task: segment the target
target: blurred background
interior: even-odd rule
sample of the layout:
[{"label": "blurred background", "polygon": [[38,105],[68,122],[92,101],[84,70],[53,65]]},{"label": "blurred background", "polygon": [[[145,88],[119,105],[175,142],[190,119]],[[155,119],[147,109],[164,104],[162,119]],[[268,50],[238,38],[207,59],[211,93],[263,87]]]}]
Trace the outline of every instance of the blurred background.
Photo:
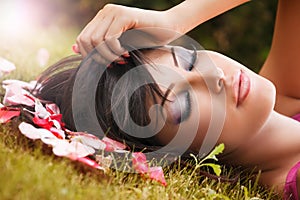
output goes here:
[{"label": "blurred background", "polygon": [[[142,8],[162,10],[167,9],[181,2],[181,0],[1,0],[0,5],[0,56],[13,62],[20,68],[24,68],[24,71],[20,70],[13,77],[24,79],[31,79],[45,67],[65,56],[72,54],[71,47],[80,31],[93,17],[101,7],[107,3],[114,3]],[[241,62],[256,72],[260,69],[268,53],[271,43],[276,11],[277,1],[260,1],[254,0],[215,18],[201,25],[187,34],[200,43],[204,48],[219,51]]]}]

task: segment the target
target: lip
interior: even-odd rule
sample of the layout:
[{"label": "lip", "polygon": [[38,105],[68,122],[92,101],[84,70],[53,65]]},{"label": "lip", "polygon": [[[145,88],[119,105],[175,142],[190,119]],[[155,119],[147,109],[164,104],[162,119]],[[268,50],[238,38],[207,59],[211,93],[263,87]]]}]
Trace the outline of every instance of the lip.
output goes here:
[{"label": "lip", "polygon": [[249,76],[243,71],[241,70],[235,74],[234,78],[234,82],[233,87],[236,104],[237,107],[241,105],[244,102],[248,95],[250,91],[251,86],[251,82]]}]

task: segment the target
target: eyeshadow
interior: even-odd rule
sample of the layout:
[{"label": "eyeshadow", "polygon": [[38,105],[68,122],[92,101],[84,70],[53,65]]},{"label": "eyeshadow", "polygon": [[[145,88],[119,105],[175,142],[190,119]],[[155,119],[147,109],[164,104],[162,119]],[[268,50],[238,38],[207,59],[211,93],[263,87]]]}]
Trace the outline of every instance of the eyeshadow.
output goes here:
[{"label": "eyeshadow", "polygon": [[191,113],[191,102],[190,95],[189,91],[186,91],[179,93],[176,98],[171,104],[171,110],[173,121],[175,124],[179,124],[189,118],[189,117]]}]

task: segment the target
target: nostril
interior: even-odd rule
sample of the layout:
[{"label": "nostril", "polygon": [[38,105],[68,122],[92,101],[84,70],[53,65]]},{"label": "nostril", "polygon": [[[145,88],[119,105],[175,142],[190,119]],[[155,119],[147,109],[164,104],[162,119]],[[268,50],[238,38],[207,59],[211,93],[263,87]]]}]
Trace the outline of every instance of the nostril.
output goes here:
[{"label": "nostril", "polygon": [[223,89],[225,76],[223,70],[221,68],[217,67],[217,78],[216,76],[217,80],[216,79],[217,83],[217,93],[218,93]]},{"label": "nostril", "polygon": [[222,78],[218,80],[218,85],[219,87],[223,87],[224,83],[224,79]]}]

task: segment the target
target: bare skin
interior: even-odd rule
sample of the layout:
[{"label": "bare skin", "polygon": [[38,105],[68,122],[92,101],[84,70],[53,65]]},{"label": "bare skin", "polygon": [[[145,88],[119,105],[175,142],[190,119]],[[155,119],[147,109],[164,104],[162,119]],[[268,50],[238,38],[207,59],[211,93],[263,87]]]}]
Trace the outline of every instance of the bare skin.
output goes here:
[{"label": "bare skin", "polygon": [[[279,0],[276,22],[273,40],[269,55],[259,74],[273,82],[276,87],[277,93],[272,98],[276,98],[274,111],[272,108],[260,127],[251,134],[236,144],[232,146],[232,136],[225,133],[221,135],[219,142],[224,142],[227,150],[221,159],[227,163],[235,165],[241,165],[246,168],[251,168],[255,167],[261,171],[261,175],[260,182],[264,185],[275,188],[282,193],[287,174],[293,165],[300,161],[300,123],[288,117],[295,115],[300,112],[300,83],[299,79],[300,69],[300,58],[299,54],[300,40],[300,0]],[[103,57],[104,60],[110,60],[127,51],[120,46],[118,38],[123,32],[129,29],[154,26],[171,29],[181,33],[185,33],[207,20],[223,12],[246,2],[245,0],[227,1],[220,3],[220,0],[216,1],[197,1],[187,0],[176,6],[166,11],[161,12],[155,11],[143,11],[139,9],[113,5],[109,5],[102,9],[98,14],[86,27],[78,37],[77,41],[78,49],[84,56],[94,47],[104,41],[107,43],[107,48]],[[173,38],[159,38],[159,35],[153,34],[153,37],[162,41],[167,41]],[[113,20],[118,19],[123,16],[128,16],[122,20]],[[180,13],[187,13],[191,14],[192,18],[188,15],[183,15]],[[167,19],[168,23],[162,19],[162,16]],[[298,181],[300,184],[300,176],[298,172]],[[235,125],[231,124],[234,131]],[[216,56],[216,62],[218,62],[218,57]],[[221,58],[219,65],[222,65]],[[203,13],[198,11],[202,9]],[[266,91],[259,91],[263,93]]]}]

